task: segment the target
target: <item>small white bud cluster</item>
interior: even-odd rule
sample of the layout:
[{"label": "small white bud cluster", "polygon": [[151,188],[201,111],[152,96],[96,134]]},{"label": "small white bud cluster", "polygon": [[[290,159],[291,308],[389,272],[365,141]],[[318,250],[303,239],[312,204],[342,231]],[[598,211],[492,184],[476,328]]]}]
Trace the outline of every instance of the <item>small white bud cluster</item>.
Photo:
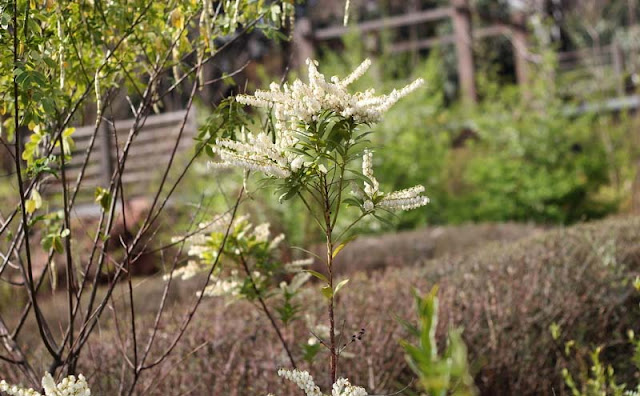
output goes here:
[{"label": "small white bud cluster", "polygon": [[[279,376],[290,381],[304,391],[306,396],[325,396],[315,383],[312,376],[306,371],[281,369],[277,372]],[[331,396],[367,396],[368,394],[364,388],[351,385],[348,379],[340,378],[333,384]],[[273,396],[271,393],[267,396]]]},{"label": "small white bud cluster", "polygon": [[[90,396],[91,392],[85,378],[81,373],[77,378],[74,376],[70,376],[64,379],[57,385],[50,374],[46,373],[42,380],[42,386],[45,392],[45,396]],[[27,389],[15,385],[11,386],[3,380],[0,383],[0,392],[12,396],[43,396],[38,392],[31,388]]]},{"label": "small white bud cluster", "polygon": [[270,242],[269,249],[272,250],[278,247],[283,240],[285,239],[285,235],[281,233],[277,236]]},{"label": "small white bud cluster", "polygon": [[364,388],[351,385],[348,379],[340,378],[333,385],[332,396],[367,396],[368,394]]},{"label": "small white bud cluster", "polygon": [[284,291],[293,294],[297,292],[310,278],[311,274],[307,272],[298,272],[292,279],[289,283],[282,281],[279,286]]},{"label": "small white bud cluster", "polygon": [[373,173],[373,153],[369,150],[365,150],[363,157],[363,161],[362,168],[364,177],[365,176],[371,180],[373,184],[371,185],[365,181],[365,186],[364,191],[367,196],[372,197],[376,195],[379,191],[379,184]]},{"label": "small white bud cluster", "polygon": [[[230,277],[226,279],[217,279],[214,283],[207,286],[204,290],[202,294],[206,297],[212,297],[229,296],[233,297],[239,295],[239,289],[242,284],[235,278]],[[200,296],[200,292],[197,292],[198,297]]]},{"label": "small white bud cluster", "polygon": [[193,260],[189,260],[186,266],[177,269],[173,271],[172,275],[166,273],[163,277],[164,280],[168,280],[171,277],[175,277],[173,278],[179,277],[183,280],[187,280],[194,277],[198,274],[203,271],[202,265],[197,261]]},{"label": "small white bud cluster", "polygon": [[205,254],[217,254],[217,252],[212,251],[211,247],[207,246],[207,240],[210,235],[216,233],[225,234],[227,229],[230,226],[232,230],[245,222],[245,228],[253,226],[248,222],[249,216],[246,215],[237,217],[231,225],[228,224],[232,221],[232,216],[227,213],[219,216],[209,223],[203,223],[199,224],[197,231],[191,235],[187,236],[177,236],[172,238],[172,243],[178,244],[183,241],[188,248],[188,255],[195,258],[204,259]]},{"label": "small white bud cluster", "polygon": [[285,265],[285,269],[289,272],[298,272],[302,270],[302,267],[308,266],[312,264],[313,264],[314,260],[313,258],[307,258],[305,259],[301,259],[292,261],[286,264]]},{"label": "small white bud cluster", "polygon": [[[173,277],[179,277],[183,280],[187,280],[202,272],[208,271],[210,267],[207,259],[215,259],[218,253],[217,248],[213,247],[207,245],[207,237],[214,233],[225,233],[232,219],[231,214],[224,214],[209,223],[201,223],[198,227],[197,233],[186,237],[180,236],[172,238],[172,243],[177,243],[184,242],[188,249],[186,254],[194,259],[188,261],[186,266],[176,269],[170,274],[164,274],[163,280],[168,280]],[[247,221],[248,216],[240,216],[233,221],[232,228]]]},{"label": "small white bud cluster", "polygon": [[15,385],[10,385],[3,380],[0,383],[0,392],[12,396],[43,396],[31,388],[28,389],[19,387]]},{"label": "small white bud cluster", "polygon": [[277,372],[279,376],[288,380],[293,383],[297,386],[304,391],[306,396],[323,396],[319,388],[315,383],[312,376],[306,371],[301,371],[296,369],[292,370],[281,369]]},{"label": "small white bud cluster", "polygon": [[220,167],[238,167],[247,170],[259,171],[269,176],[284,178],[291,176],[291,170],[295,171],[297,166],[299,168],[300,161],[297,160],[297,156],[286,155],[286,150],[280,146],[272,142],[270,136],[260,132],[257,136],[249,135],[246,142],[239,142],[228,139],[217,139],[214,149],[220,156],[221,162],[210,163],[211,166]]},{"label": "small white bud cluster", "polygon": [[334,76],[327,82],[325,76],[318,71],[316,61],[307,60],[309,84],[305,84],[299,80],[294,81],[291,85],[285,83],[282,87],[275,83],[271,84],[269,91],[256,90],[254,96],[240,95],[235,98],[238,102],[256,107],[272,108],[277,122],[276,127],[294,129],[298,122],[310,122],[323,111],[330,110],[345,117],[352,117],[356,122],[371,123],[379,121],[382,115],[401,98],[412,92],[424,83],[421,78],[399,90],[394,90],[388,95],[375,96],[375,91],[372,89],[362,92],[351,94],[347,91],[347,87],[362,76],[367,71],[371,64],[371,60],[367,59],[350,74],[342,80]]},{"label": "small white bud cluster", "polygon": [[[273,82],[268,91],[258,90],[252,95],[237,95],[236,101],[243,104],[269,109],[272,113],[275,121],[276,143],[272,142],[271,137],[263,133],[255,137],[248,135],[245,142],[235,142],[229,139],[219,139],[215,150],[220,156],[222,161],[214,164],[214,166],[232,167],[236,166],[244,169],[260,171],[271,177],[285,178],[305,166],[304,158],[291,150],[298,142],[297,133],[301,124],[309,124],[316,120],[322,112],[331,111],[345,118],[349,118],[358,123],[376,123],[388,109],[400,99],[417,89],[424,81],[419,79],[399,90],[394,90],[388,95],[376,96],[373,89],[352,94],[347,91],[348,86],[362,76],[371,65],[371,61],[367,59],[350,74],[342,80],[334,76],[328,82],[323,74],[319,72],[315,61],[307,60],[309,83],[297,80],[290,84],[279,85]],[[322,165],[317,168],[325,174],[326,169]]]},{"label": "small white bud cluster", "polygon": [[393,192],[385,195],[379,188],[379,184],[373,173],[373,156],[371,151],[365,150],[363,157],[362,164],[363,175],[367,177],[372,183],[364,182],[364,190],[355,185],[351,194],[363,200],[363,208],[365,212],[372,212],[377,208],[381,208],[391,210],[411,210],[425,205],[429,203],[429,198],[420,194],[426,190],[423,186],[419,185],[406,189]]},{"label": "small white bud cluster", "polygon": [[270,236],[270,224],[268,223],[262,223],[254,228],[253,234],[257,242],[267,242]]},{"label": "small white bud cluster", "polygon": [[394,209],[411,210],[425,205],[429,203],[429,197],[419,195],[426,190],[422,185],[418,185],[411,188],[393,192],[384,197],[378,204],[379,207],[392,210]]},{"label": "small white bud cluster", "polygon": [[[225,249],[225,255],[232,257],[249,256],[252,248],[259,247],[262,252],[272,252],[285,238],[284,234],[280,234],[271,239],[270,224],[264,223],[254,226],[249,220],[249,216],[238,216],[230,226],[231,215],[225,214],[208,224],[199,224],[198,233],[185,237],[174,238],[174,242],[178,243],[184,241],[188,249],[188,255],[193,258],[184,266],[164,275],[164,280],[176,277],[186,280],[204,272],[211,271],[211,266],[218,254],[219,244],[228,227],[232,236],[232,240],[238,242],[245,240],[246,244],[241,243]],[[218,297],[222,296],[235,297],[240,297],[245,278],[239,274],[237,269],[226,271],[219,267],[211,275],[211,283],[197,296]],[[309,278],[309,274],[302,271],[301,267],[312,263],[313,260],[298,260],[283,265],[286,271],[296,274],[288,285],[285,281],[281,288],[291,293],[295,293]],[[260,284],[265,280],[267,275],[254,270],[251,275],[253,282]],[[251,246],[247,251],[245,245]]]}]

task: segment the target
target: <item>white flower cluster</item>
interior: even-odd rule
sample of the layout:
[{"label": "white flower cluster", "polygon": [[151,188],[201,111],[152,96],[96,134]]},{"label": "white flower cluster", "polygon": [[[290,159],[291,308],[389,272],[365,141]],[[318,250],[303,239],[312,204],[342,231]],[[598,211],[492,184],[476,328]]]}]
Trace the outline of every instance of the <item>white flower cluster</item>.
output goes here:
[{"label": "white flower cluster", "polygon": [[257,242],[265,242],[269,239],[270,235],[270,223],[262,223],[254,228],[253,234]]},{"label": "white flower cluster", "polygon": [[640,396],[640,385],[639,383],[635,389],[626,390],[624,393],[624,396]]},{"label": "white flower cluster", "polygon": [[[238,289],[242,286],[242,282],[238,276],[237,270],[232,270],[230,275],[224,279],[218,278],[214,283],[207,286],[204,290],[202,294],[207,297],[212,297],[227,296],[234,297],[238,295],[240,290]],[[254,272],[254,281],[257,281],[255,277],[256,275]],[[200,297],[200,291],[196,294]]]},{"label": "white flower cluster", "polygon": [[358,123],[373,123],[379,121],[383,114],[400,99],[417,89],[424,81],[419,79],[406,86],[387,95],[376,96],[373,89],[352,94],[347,91],[348,86],[362,76],[372,64],[368,58],[343,80],[335,76],[328,82],[323,74],[319,72],[315,61],[307,60],[309,82],[295,81],[291,84],[280,85],[272,83],[269,91],[257,90],[253,96],[239,94],[235,99],[240,103],[272,110],[277,135],[274,143],[271,137],[262,132],[256,136],[248,135],[243,143],[225,139],[218,139],[214,151],[220,155],[221,162],[213,163],[212,166],[227,167],[239,167],[243,169],[260,171],[269,176],[285,178],[302,168],[305,162],[303,157],[291,150],[298,141],[296,134],[301,123],[308,124],[316,120],[318,115],[326,111],[331,111],[345,118],[351,118]]},{"label": "white flower cluster", "polygon": [[392,210],[396,209],[409,210],[424,206],[429,203],[429,198],[421,195],[426,189],[421,185],[417,185],[408,189],[401,190],[393,192],[385,196],[378,204],[379,207]]},{"label": "white flower cluster", "polygon": [[373,173],[373,155],[371,151],[366,150],[363,156],[362,169],[363,173],[372,183],[364,182],[364,189],[355,188],[353,194],[364,201],[363,208],[366,212],[371,212],[378,208],[393,210],[399,209],[404,210],[411,210],[425,205],[429,203],[429,198],[421,195],[426,190],[423,186],[419,185],[406,189],[397,191],[387,194],[379,190],[379,184]]},{"label": "white flower cluster", "polygon": [[287,152],[287,148],[279,140],[279,144],[273,143],[270,137],[266,133],[261,133],[256,136],[250,135],[247,136],[246,142],[239,142],[228,139],[217,139],[213,150],[219,154],[222,161],[220,162],[210,163],[210,166],[219,167],[239,167],[243,169],[262,172],[269,176],[284,178],[291,176],[291,171],[297,171],[303,163],[300,157]]},{"label": "white flower cluster", "polygon": [[[227,213],[208,224],[200,224],[198,232],[187,237],[174,237],[174,242],[184,241],[188,248],[188,255],[193,258],[186,265],[173,271],[173,273],[164,275],[164,281],[172,277],[177,277],[186,280],[211,269],[212,261],[217,257],[219,246],[211,242],[213,234],[218,234],[212,239],[219,242],[229,226],[232,218]],[[285,238],[285,234],[280,234],[271,239],[270,223],[264,223],[254,226],[249,220],[249,216],[241,216],[232,221],[230,233],[236,242],[244,241],[249,245],[260,246],[262,252],[270,252],[277,248]],[[238,297],[246,279],[235,268],[222,274],[223,270],[219,267],[212,273],[211,282],[203,291],[202,295],[209,297],[218,297],[223,296]],[[313,259],[301,259],[284,264],[283,268],[286,272],[295,274],[289,283],[283,282],[279,285],[282,290],[293,294],[312,276],[304,271],[302,267],[313,263]],[[244,244],[240,244],[229,249],[224,253],[230,256],[250,255],[252,251],[242,251]],[[258,284],[263,282],[269,274],[253,271],[251,275],[253,281]]]},{"label": "white flower cluster", "polygon": [[295,130],[299,122],[308,123],[316,119],[317,115],[324,111],[332,111],[346,118],[351,117],[358,123],[373,123],[379,121],[382,115],[401,98],[412,92],[425,82],[421,79],[417,80],[399,90],[393,90],[390,94],[377,96],[373,89],[353,94],[348,92],[347,87],[362,76],[371,65],[371,61],[367,59],[345,78],[341,80],[336,76],[330,78],[330,82],[326,81],[326,77],[317,70],[317,62],[307,59],[309,84],[296,79],[291,85],[286,83],[282,86],[272,83],[269,91],[256,90],[254,96],[240,95],[235,98],[241,103],[264,108],[273,109],[277,129],[284,130]]},{"label": "white flower cluster", "polygon": [[[48,373],[42,378],[42,386],[45,392],[45,396],[90,396],[91,392],[85,378],[81,373],[77,378],[74,376],[69,376],[56,385],[51,375]],[[12,387],[3,380],[0,383],[0,391],[11,396],[44,396],[30,387],[29,389],[19,387],[14,385]]]},{"label": "white flower cluster", "polygon": [[[208,238],[215,233],[224,234],[231,220],[230,214],[225,214],[208,224],[200,224],[198,232],[193,235],[186,237],[178,237],[174,238],[174,242],[184,241],[188,248],[188,255],[194,259],[188,261],[187,265],[177,269],[171,275],[167,274],[163,276],[164,280],[168,280],[170,276],[179,277],[183,280],[189,279],[202,272],[209,270],[211,259],[215,259],[219,247],[208,244]],[[233,233],[235,228],[243,227],[238,233],[237,238],[242,238],[251,239],[257,242],[263,243],[268,242],[270,236],[270,223],[264,223],[254,227],[248,220],[249,216],[240,216],[233,221],[230,232]],[[214,284],[209,286],[210,290],[204,295],[220,295],[219,292],[223,291],[229,291],[232,287],[228,282],[219,281]],[[284,239],[284,234],[280,234],[271,240],[269,244],[269,250],[274,250]]]},{"label": "white flower cluster", "polygon": [[285,265],[285,269],[289,272],[293,273],[302,271],[302,267],[308,266],[313,264],[314,260],[313,258],[306,258],[308,259],[303,259],[295,260],[290,262]]},{"label": "white flower cluster", "polygon": [[[325,396],[315,383],[312,376],[306,371],[279,369],[278,375],[290,381],[304,391],[306,396]],[[364,388],[351,385],[348,379],[340,378],[333,384],[331,396],[367,396],[368,394]],[[267,396],[273,396],[271,393]]]},{"label": "white flower cluster", "polygon": [[367,396],[368,394],[364,388],[351,385],[348,379],[340,378],[333,385],[332,396]]},{"label": "white flower cluster", "polygon": [[306,371],[301,371],[296,369],[292,370],[281,369],[277,372],[279,376],[288,380],[293,383],[297,386],[304,391],[306,396],[323,396],[323,395],[319,388],[315,383],[313,377]]}]

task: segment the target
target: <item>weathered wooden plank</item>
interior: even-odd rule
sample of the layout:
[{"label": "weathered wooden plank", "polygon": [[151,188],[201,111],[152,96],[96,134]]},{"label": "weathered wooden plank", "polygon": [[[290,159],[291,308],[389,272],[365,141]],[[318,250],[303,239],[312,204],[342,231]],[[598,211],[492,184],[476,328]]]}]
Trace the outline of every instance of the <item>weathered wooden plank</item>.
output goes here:
[{"label": "weathered wooden plank", "polygon": [[[186,116],[186,111],[176,112],[149,116],[144,125],[138,132],[132,144],[122,178],[127,197],[147,193],[149,183],[158,178],[164,169],[175,146],[176,140]],[[102,123],[95,141],[85,172],[78,199],[79,204],[93,199],[93,190],[98,186],[107,186],[117,164],[114,125],[117,129],[118,142],[121,150],[135,121],[131,120],[122,120],[112,124]],[[76,143],[70,162],[66,166],[68,185],[73,187],[81,170],[91,139],[96,132],[94,126],[76,128],[73,136]],[[178,156],[187,149],[193,146],[193,138],[197,130],[194,110],[188,116],[178,148]],[[43,192],[47,194],[58,194],[62,192],[62,185],[60,180],[51,177],[43,186]],[[61,153],[57,148],[56,153]]]},{"label": "weathered wooden plank", "polygon": [[475,103],[477,99],[475,84],[475,72],[473,54],[473,40],[471,22],[471,14],[468,0],[451,0],[454,5],[454,11],[452,15],[454,30],[458,68],[458,78],[462,95],[463,101],[469,103]]},{"label": "weathered wooden plank", "polygon": [[[150,115],[145,121],[142,129],[156,128],[165,125],[171,125],[180,124],[184,119],[187,110],[173,112],[154,115]],[[119,134],[123,130],[128,133],[135,123],[135,119],[130,119],[126,120],[122,120],[114,121],[114,125]],[[192,117],[193,111],[191,111],[189,117]]]},{"label": "weathered wooden plank", "polygon": [[366,32],[412,25],[444,19],[450,17],[453,11],[452,7],[442,7],[436,9],[426,10],[413,13],[383,18],[375,20],[360,23],[353,27],[347,26],[334,26],[316,30],[313,37],[318,40],[325,40],[339,38],[354,28],[362,32]]},{"label": "weathered wooden plank", "polygon": [[[454,34],[450,34],[426,39],[416,40],[415,42],[407,41],[402,41],[394,44],[390,50],[391,53],[400,53],[414,50],[427,49],[435,47],[454,44],[456,39]],[[488,27],[476,29],[471,32],[474,39],[479,39],[501,35],[510,36],[510,30],[505,25],[496,25]]]}]

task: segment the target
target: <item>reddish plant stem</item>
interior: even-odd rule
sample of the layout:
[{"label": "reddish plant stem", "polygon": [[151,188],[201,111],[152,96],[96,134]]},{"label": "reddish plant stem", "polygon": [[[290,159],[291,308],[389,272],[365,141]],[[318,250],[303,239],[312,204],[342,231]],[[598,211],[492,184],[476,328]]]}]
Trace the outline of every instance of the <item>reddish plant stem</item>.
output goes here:
[{"label": "reddish plant stem", "polygon": [[329,187],[327,183],[326,177],[323,178],[324,211],[326,239],[327,260],[328,286],[332,292],[331,293],[329,299],[328,310],[330,326],[330,376],[331,384],[335,383],[337,379],[337,368],[338,358],[336,345],[335,328],[334,298],[333,293],[333,273],[332,269],[333,257],[333,239],[332,237],[333,225],[331,217],[331,203],[329,191]]}]

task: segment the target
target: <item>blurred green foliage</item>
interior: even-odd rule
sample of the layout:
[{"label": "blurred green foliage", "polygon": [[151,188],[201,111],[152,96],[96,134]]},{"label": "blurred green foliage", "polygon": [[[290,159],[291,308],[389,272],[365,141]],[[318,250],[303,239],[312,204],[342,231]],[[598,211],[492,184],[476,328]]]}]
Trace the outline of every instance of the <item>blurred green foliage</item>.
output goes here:
[{"label": "blurred green foliage", "polygon": [[[504,84],[496,70],[482,69],[477,78],[480,101],[473,107],[450,101],[445,93],[451,84],[443,61],[449,48],[433,51],[425,61],[417,61],[409,54],[384,55],[373,64],[380,65],[359,82],[355,89],[365,86],[397,86],[399,82],[422,76],[429,86],[418,94],[401,100],[374,129],[373,141],[385,149],[374,166],[382,179],[390,182],[382,190],[389,191],[404,185],[424,184],[432,201],[424,210],[404,213],[395,222],[398,228],[410,228],[430,223],[459,223],[469,221],[532,221],[540,223],[569,223],[602,217],[617,210],[626,197],[633,173],[632,164],[637,145],[632,136],[633,117],[623,114],[578,113],[576,104],[561,98],[555,79],[555,64],[553,56],[543,53],[542,62],[534,68],[532,82],[526,89]],[[341,74],[367,55],[359,43],[348,37],[344,41],[345,49],[339,54],[326,50],[321,63],[326,74]]]},{"label": "blurred green foliage", "polygon": [[[480,59],[476,78],[479,100],[475,106],[467,106],[457,101],[451,93],[456,84],[452,79],[449,60],[453,48],[434,49],[425,59],[408,54],[380,54],[367,74],[354,84],[353,90],[362,90],[375,86],[385,93],[419,76],[426,80],[427,87],[399,101],[373,129],[372,140],[375,148],[383,148],[374,158],[375,172],[383,182],[382,191],[393,191],[408,185],[423,184],[432,202],[420,211],[404,212],[391,219],[395,229],[407,229],[433,224],[493,221],[529,221],[545,224],[566,224],[602,217],[628,207],[639,144],[633,132],[638,123],[637,117],[627,113],[578,112],[580,103],[570,101],[562,94],[565,90],[558,78],[554,56],[549,52],[541,52],[541,62],[531,70],[531,84],[524,90],[506,82],[500,71]],[[270,220],[279,231],[287,232],[293,245],[307,245],[317,239],[309,225],[313,222],[292,202],[276,203],[263,191],[249,194],[252,203],[247,210],[261,220]],[[321,49],[317,55],[325,75],[345,75],[369,55],[359,36],[346,35],[343,50]],[[194,182],[201,187],[184,189],[212,196],[220,192],[220,183],[240,185],[240,172],[236,177],[218,177],[216,183],[200,178]],[[220,120],[214,117],[202,127],[203,133],[210,133]],[[378,232],[381,226],[371,223],[360,225],[361,232]],[[263,122],[245,126],[254,130],[270,127],[266,117]],[[288,78],[297,77],[293,71]]]}]

